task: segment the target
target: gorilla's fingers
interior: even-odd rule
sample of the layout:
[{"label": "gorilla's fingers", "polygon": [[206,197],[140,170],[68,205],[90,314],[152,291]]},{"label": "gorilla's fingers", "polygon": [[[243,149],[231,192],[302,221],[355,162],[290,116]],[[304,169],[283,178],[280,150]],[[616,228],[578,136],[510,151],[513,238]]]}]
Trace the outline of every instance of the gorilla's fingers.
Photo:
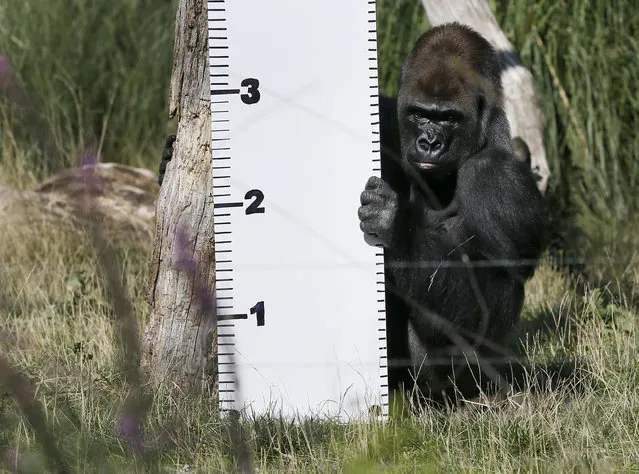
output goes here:
[{"label": "gorilla's fingers", "polygon": [[374,222],[370,220],[365,220],[367,221],[360,221],[360,228],[363,233],[372,235],[377,236],[376,231],[378,227]]},{"label": "gorilla's fingers", "polygon": [[360,197],[360,201],[362,205],[365,205],[380,201],[380,198],[378,193],[374,191],[368,190],[366,190],[361,193]]},{"label": "gorilla's fingers", "polygon": [[381,178],[380,178],[376,176],[371,176],[368,180],[365,187],[366,190],[372,190],[377,189],[384,184],[384,183]]},{"label": "gorilla's fingers", "polygon": [[378,215],[380,211],[379,207],[375,206],[367,205],[363,205],[358,210],[358,216],[360,220],[367,220],[372,218]]}]

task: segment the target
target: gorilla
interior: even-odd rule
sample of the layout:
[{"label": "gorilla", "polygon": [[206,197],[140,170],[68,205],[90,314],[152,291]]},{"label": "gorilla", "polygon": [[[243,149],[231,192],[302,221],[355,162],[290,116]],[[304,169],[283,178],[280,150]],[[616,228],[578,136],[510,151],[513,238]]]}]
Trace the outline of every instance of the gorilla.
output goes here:
[{"label": "gorilla", "polygon": [[472,398],[480,389],[481,370],[490,375],[485,358],[503,353],[501,346],[510,331],[518,321],[524,300],[524,284],[534,273],[536,262],[542,250],[545,215],[542,199],[529,164],[515,152],[506,115],[502,108],[503,95],[498,56],[489,42],[469,27],[455,22],[433,28],[420,37],[403,65],[397,102],[383,98],[379,107],[387,113],[395,108],[396,118],[380,125],[383,145],[382,178],[371,177],[365,185],[358,212],[361,230],[376,239],[385,249],[389,375],[389,385],[392,390],[408,389],[422,401],[445,403],[460,395]]},{"label": "gorilla", "polygon": [[[509,123],[502,107],[503,96],[500,63],[495,50],[486,39],[467,26],[451,22],[428,30],[417,42],[403,64],[398,99],[379,96],[382,178],[371,177],[364,187],[358,212],[360,229],[385,248],[387,340],[390,391],[403,391],[418,401],[441,406],[459,397],[473,397],[481,390],[482,370],[490,375],[486,358],[502,355],[505,338],[518,321],[524,300],[524,284],[533,274],[543,247],[543,236],[546,220],[542,199],[530,167],[530,152],[521,138],[510,139]],[[160,185],[172,155],[175,135],[170,135],[165,143],[158,180]]]}]

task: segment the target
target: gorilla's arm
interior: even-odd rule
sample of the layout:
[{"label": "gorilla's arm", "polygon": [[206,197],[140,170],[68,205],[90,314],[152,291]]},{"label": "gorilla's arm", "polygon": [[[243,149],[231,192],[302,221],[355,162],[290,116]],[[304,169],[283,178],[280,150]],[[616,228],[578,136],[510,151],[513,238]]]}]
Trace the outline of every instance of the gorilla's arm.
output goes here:
[{"label": "gorilla's arm", "polygon": [[472,236],[473,242],[471,246],[479,259],[492,261],[499,260],[506,260],[518,265],[526,277],[531,276],[533,265],[515,261],[535,259],[539,255],[543,243],[544,225],[544,207],[542,197],[535,183],[533,175],[526,165],[505,151],[493,149],[482,153],[467,161],[459,170],[458,185],[456,198],[459,214],[463,220],[463,233]]}]

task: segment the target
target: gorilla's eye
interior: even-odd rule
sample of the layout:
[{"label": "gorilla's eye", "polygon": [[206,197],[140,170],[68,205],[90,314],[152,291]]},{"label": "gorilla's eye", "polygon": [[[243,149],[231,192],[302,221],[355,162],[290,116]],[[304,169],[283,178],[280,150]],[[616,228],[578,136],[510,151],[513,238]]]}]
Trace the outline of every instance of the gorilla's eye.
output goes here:
[{"label": "gorilla's eye", "polygon": [[411,112],[408,117],[411,122],[417,123],[421,122],[425,120],[423,115],[421,113],[417,112]]},{"label": "gorilla's eye", "polygon": [[447,111],[442,111],[439,120],[441,122],[452,124],[458,123],[463,121],[463,114],[456,110],[445,110]]},{"label": "gorilla's eye", "polygon": [[406,114],[409,121],[416,123],[422,122],[422,121],[426,120],[424,112],[422,110],[417,108],[412,107],[407,110]]},{"label": "gorilla's eye", "polygon": [[456,121],[453,113],[448,112],[444,114],[442,118],[442,122],[444,122],[451,123]]}]

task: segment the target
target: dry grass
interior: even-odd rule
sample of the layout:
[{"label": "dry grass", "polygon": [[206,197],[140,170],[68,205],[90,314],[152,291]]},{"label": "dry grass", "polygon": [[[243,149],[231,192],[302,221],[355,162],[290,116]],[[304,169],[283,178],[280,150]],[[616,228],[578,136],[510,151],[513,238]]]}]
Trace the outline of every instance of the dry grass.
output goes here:
[{"label": "dry grass", "polygon": [[[506,398],[468,406],[453,412],[428,411],[416,418],[399,417],[386,424],[341,424],[325,421],[293,426],[274,419],[249,420],[246,424],[260,472],[302,471],[389,472],[493,471],[590,472],[625,471],[639,468],[638,416],[639,406],[636,349],[637,314],[633,307],[608,301],[601,289],[589,290],[548,263],[543,265],[529,285],[521,331],[513,340],[513,347],[530,361],[530,379],[539,370],[557,370],[558,360],[578,370],[565,386],[546,391],[530,382],[535,391],[525,389]],[[149,465],[132,463],[133,456],[115,431],[118,411],[127,394],[119,369],[112,311],[104,291],[91,250],[84,236],[70,231],[33,226],[29,238],[7,229],[2,229],[2,349],[33,380],[57,436],[79,472],[144,471]],[[147,425],[149,443],[163,450],[152,457],[152,465],[165,469],[189,466],[192,472],[226,472],[234,463],[226,427],[216,416],[210,403],[164,390],[153,395],[154,402]],[[120,249],[119,266],[141,322],[146,319],[145,282],[150,243],[135,251]],[[16,413],[13,400],[0,396],[0,443],[23,453],[39,453],[31,431]]]}]

